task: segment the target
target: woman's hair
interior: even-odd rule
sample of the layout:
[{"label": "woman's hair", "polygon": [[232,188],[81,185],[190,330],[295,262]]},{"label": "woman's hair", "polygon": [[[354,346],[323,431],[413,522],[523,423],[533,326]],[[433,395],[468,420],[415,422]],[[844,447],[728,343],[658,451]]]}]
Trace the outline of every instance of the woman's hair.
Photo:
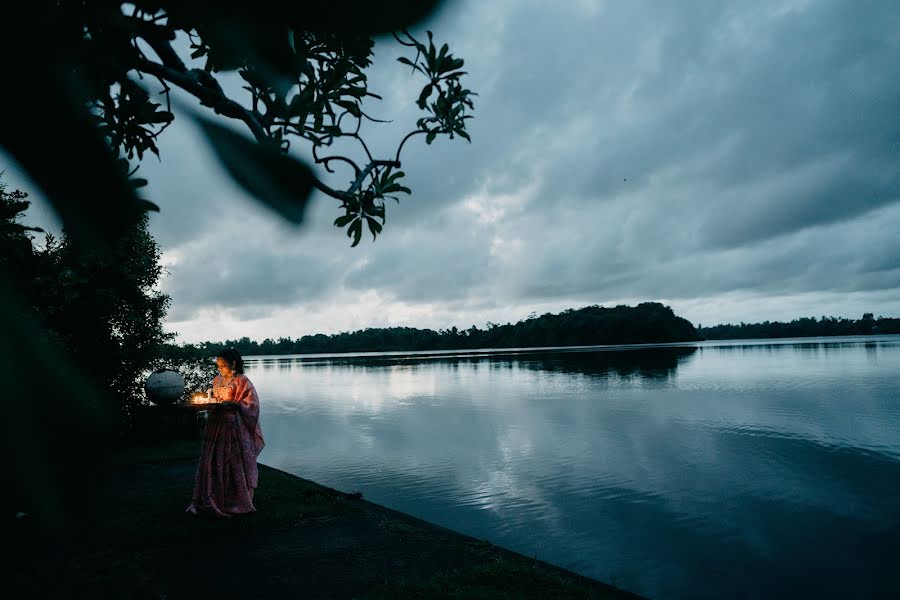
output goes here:
[{"label": "woman's hair", "polygon": [[235,374],[244,374],[244,364],[240,354],[235,348],[229,348],[219,352],[216,356],[218,358],[222,358],[232,365],[232,368]]}]

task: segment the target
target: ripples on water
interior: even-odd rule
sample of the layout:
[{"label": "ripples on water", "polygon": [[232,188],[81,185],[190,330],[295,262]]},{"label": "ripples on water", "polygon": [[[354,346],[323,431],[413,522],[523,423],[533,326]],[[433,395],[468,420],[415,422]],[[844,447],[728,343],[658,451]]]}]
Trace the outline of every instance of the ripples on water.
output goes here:
[{"label": "ripples on water", "polygon": [[429,356],[248,357],[248,374],[260,391],[267,444],[260,461],[344,491],[361,490],[365,498],[651,597],[795,597],[799,595],[866,597],[900,595],[896,563],[900,553],[900,336],[763,340],[606,349],[590,348]]}]

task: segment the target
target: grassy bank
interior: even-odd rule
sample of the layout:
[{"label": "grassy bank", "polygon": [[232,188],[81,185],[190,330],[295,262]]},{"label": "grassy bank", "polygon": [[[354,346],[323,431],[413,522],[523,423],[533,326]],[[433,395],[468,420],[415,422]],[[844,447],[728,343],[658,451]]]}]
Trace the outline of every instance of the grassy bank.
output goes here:
[{"label": "grassy bank", "polygon": [[75,530],[60,538],[41,538],[23,518],[11,530],[7,548],[16,549],[0,568],[12,597],[217,598],[629,598],[636,597],[596,581],[323,486],[260,464],[260,483],[255,502],[259,512],[227,520],[195,518],[184,513],[191,491],[200,443],[191,441],[130,447],[117,453],[109,478],[96,490],[95,501]]}]

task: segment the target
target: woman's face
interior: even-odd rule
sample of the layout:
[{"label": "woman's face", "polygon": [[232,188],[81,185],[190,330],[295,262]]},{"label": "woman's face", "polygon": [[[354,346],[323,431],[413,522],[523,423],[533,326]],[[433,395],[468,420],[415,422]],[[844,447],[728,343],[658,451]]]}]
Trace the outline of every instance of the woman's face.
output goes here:
[{"label": "woman's face", "polygon": [[225,359],[221,357],[216,358],[217,367],[219,372],[222,376],[227,377],[233,375],[233,370],[230,364]]}]

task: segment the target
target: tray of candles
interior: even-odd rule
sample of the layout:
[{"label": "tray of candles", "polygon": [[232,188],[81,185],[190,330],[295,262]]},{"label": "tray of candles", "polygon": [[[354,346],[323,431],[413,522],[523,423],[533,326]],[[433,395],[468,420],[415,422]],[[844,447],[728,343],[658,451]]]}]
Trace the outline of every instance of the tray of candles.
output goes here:
[{"label": "tray of candles", "polygon": [[212,410],[218,408],[223,408],[218,399],[210,397],[206,395],[198,393],[191,396],[188,402],[183,405],[186,408],[191,410],[200,411]]}]

